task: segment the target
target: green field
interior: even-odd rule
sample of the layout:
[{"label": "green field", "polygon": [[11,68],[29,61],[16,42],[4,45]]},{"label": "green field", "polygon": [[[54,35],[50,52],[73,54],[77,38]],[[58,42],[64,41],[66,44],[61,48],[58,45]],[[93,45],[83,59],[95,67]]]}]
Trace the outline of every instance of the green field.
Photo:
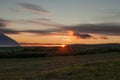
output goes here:
[{"label": "green field", "polygon": [[78,55],[80,56],[56,56],[48,57],[30,58],[4,58],[0,59],[0,80],[120,80],[120,53],[118,52],[119,53],[113,52],[115,53],[103,54],[105,53],[100,54]]}]

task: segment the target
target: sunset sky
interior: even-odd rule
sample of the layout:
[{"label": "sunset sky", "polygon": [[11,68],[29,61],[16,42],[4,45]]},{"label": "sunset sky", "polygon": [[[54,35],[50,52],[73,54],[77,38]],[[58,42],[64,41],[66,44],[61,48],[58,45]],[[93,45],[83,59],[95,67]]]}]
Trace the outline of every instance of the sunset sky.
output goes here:
[{"label": "sunset sky", "polygon": [[120,43],[120,0],[0,0],[0,33],[6,34],[8,36],[20,43],[38,43],[63,44],[89,44],[110,43]]}]

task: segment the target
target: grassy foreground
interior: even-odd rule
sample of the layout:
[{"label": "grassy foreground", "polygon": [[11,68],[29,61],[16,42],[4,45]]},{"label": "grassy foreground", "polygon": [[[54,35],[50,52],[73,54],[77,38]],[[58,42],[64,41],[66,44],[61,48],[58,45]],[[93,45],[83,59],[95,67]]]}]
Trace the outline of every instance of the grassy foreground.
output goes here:
[{"label": "grassy foreground", "polygon": [[11,59],[13,58],[7,59],[0,59],[0,80],[120,80],[120,54],[118,53],[111,53],[107,54],[95,54],[89,55],[71,56],[63,56],[55,57],[57,56],[52,57],[48,57],[32,58],[26,58],[28,59],[22,58],[17,58]]}]

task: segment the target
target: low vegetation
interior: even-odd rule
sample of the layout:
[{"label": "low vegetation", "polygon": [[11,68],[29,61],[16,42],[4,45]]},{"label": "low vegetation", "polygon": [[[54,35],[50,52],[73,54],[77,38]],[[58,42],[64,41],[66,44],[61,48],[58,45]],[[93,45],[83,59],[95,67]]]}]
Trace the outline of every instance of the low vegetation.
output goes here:
[{"label": "low vegetation", "polygon": [[0,48],[0,80],[120,80],[120,45],[118,44],[105,44],[103,45],[69,45],[65,47],[12,47]]},{"label": "low vegetation", "polygon": [[110,53],[108,54],[95,54],[89,55],[71,56],[59,56],[49,57],[31,58],[18,58],[0,59],[0,80],[120,80],[120,54],[118,53]]},{"label": "low vegetation", "polygon": [[95,54],[108,53],[115,52],[119,52],[120,54],[120,45],[118,44],[105,44],[101,45],[69,45],[63,48],[64,47],[14,47],[0,48],[0,58],[24,58],[37,57],[41,57],[56,56],[73,56],[80,55]]}]

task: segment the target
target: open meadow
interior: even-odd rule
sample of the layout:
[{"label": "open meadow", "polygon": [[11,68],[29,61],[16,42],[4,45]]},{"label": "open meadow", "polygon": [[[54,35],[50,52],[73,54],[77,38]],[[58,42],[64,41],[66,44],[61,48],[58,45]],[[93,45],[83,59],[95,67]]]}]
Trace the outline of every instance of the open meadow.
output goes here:
[{"label": "open meadow", "polygon": [[34,47],[29,47],[21,48],[23,47],[17,48],[1,48],[0,59],[0,80],[120,80],[120,53],[119,48],[118,46],[114,47],[106,46],[108,47],[102,45],[102,47],[98,46],[87,46],[81,47],[77,45],[78,46],[74,46],[63,48],[52,48]]}]

